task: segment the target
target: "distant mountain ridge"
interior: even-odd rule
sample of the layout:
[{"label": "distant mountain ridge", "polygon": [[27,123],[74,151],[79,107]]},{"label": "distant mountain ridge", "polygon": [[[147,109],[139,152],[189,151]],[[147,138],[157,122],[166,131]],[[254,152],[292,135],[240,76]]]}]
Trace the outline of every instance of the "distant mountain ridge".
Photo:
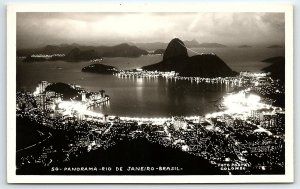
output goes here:
[{"label": "distant mountain ridge", "polygon": [[154,51],[153,54],[164,54],[165,50],[166,49],[158,49]]},{"label": "distant mountain ridge", "polygon": [[93,49],[89,50],[83,50],[83,51],[78,48],[76,48],[72,49],[65,57],[63,57],[64,60],[72,62],[72,61],[76,62],[77,61],[88,61],[92,59],[95,59],[100,57],[97,52]]},{"label": "distant mountain ridge", "polygon": [[266,47],[268,48],[283,48],[283,46],[279,45],[272,45],[270,46]]},{"label": "distant mountain ridge", "polygon": [[67,56],[68,54],[76,56],[76,52],[80,58],[80,53],[86,54],[90,54],[89,58],[100,57],[137,57],[142,55],[146,55],[149,53],[148,52],[135,46],[126,43],[113,46],[87,46],[75,44],[67,45],[69,44],[53,45],[48,45],[42,48],[34,49],[21,49],[17,50],[17,55],[18,57],[27,56],[25,57],[30,56],[33,54],[49,54],[47,55],[56,54],[64,54]]},{"label": "distant mountain ridge", "polygon": [[[33,54],[68,54],[72,50],[76,48],[82,51],[94,50],[99,57],[137,57],[142,55],[146,55],[148,54],[147,50],[167,49],[168,43],[161,42],[139,43],[134,43],[128,42],[130,43],[122,43],[118,45],[109,46],[105,45],[96,46],[82,45],[76,43],[68,44],[64,43],[59,45],[47,45],[43,47],[39,48],[23,49],[17,49],[16,53],[18,57],[26,57]],[[189,41],[183,41],[186,47],[191,48],[224,48],[228,46],[222,44],[216,43],[199,43],[196,39]]]},{"label": "distant mountain ridge", "polygon": [[200,44],[196,47],[210,48],[224,48],[228,46],[222,44],[216,43],[202,43]]},{"label": "distant mountain ridge", "polygon": [[252,48],[252,46],[246,45],[242,45],[238,46],[238,48]]},{"label": "distant mountain ridge", "polygon": [[[183,41],[186,47],[191,48],[224,48],[228,46],[222,44],[216,43],[210,43],[206,42],[204,43],[200,43],[196,40],[194,39],[190,41],[188,40]],[[166,49],[168,45],[168,43],[158,42],[154,42],[150,43],[130,43],[140,48],[146,49],[147,50],[162,49]]]}]

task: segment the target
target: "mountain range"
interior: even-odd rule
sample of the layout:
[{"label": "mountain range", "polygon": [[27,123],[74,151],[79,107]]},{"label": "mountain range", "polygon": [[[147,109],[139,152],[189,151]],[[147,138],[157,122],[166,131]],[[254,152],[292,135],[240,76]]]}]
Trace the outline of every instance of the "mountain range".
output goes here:
[{"label": "mountain range", "polygon": [[[60,59],[70,61],[75,61],[88,60],[96,58],[107,57],[138,57],[142,55],[147,55],[148,52],[135,46],[126,43],[113,46],[86,46],[75,44],[67,45],[69,44],[55,45],[48,45],[44,47],[35,49],[21,49],[17,50],[17,56],[22,57],[24,56],[28,58],[28,62],[33,60],[36,58],[30,58],[31,55],[36,54],[45,54],[49,55],[58,54],[65,54],[65,57],[55,57],[55,60]],[[38,62],[43,60],[37,59]]]},{"label": "mountain range", "polygon": [[[206,42],[204,43],[200,43],[196,40],[195,39],[190,41],[188,40],[183,41],[186,47],[191,48],[224,48],[228,46],[222,44],[216,43],[210,43]],[[166,48],[168,45],[168,43],[158,42],[155,42],[151,43],[130,43],[140,48],[148,50],[162,49],[166,49]]]}]

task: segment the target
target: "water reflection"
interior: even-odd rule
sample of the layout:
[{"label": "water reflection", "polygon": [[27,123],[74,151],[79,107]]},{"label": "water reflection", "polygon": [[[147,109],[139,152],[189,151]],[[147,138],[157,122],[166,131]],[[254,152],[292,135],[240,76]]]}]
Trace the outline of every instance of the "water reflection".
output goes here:
[{"label": "water reflection", "polygon": [[161,116],[194,115],[200,115],[215,110],[216,106],[215,105],[217,100],[221,98],[227,91],[233,89],[230,85],[223,83],[213,83],[195,82],[191,83],[190,81],[160,78],[129,78],[119,79],[123,86],[119,88],[116,94],[117,89],[107,89],[107,93],[111,96],[110,106],[103,104],[103,106],[97,107],[94,110],[102,113],[123,116],[146,116],[150,117]]},{"label": "water reflection", "polygon": [[[30,91],[33,91],[38,82],[43,80],[53,82],[75,83],[90,91],[98,91],[102,89],[110,96],[110,104],[102,105],[94,108],[98,111],[104,114],[126,116],[158,117],[174,115],[202,115],[215,109],[213,101],[222,97],[225,92],[230,90],[231,85],[223,83],[204,83],[195,81],[192,83],[186,80],[182,80],[158,78],[125,78],[121,79],[112,75],[106,75],[86,73],[77,71],[90,63],[67,63],[58,61],[56,62],[48,62],[28,64],[17,63],[17,84],[18,90],[22,89]],[[60,70],[51,68],[58,66],[65,68]]]}]

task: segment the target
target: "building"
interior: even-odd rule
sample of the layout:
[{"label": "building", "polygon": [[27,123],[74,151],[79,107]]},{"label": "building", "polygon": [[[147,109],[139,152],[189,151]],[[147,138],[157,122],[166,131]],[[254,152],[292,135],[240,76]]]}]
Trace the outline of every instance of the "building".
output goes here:
[{"label": "building", "polygon": [[50,85],[52,83],[50,83],[46,81],[41,81],[36,88],[35,92],[33,93],[35,96],[45,92],[46,87]]},{"label": "building", "polygon": [[181,129],[186,130],[188,125],[185,119],[184,121],[184,118],[178,118],[172,117],[172,119],[171,123],[173,124],[174,128],[176,131]]},{"label": "building", "polygon": [[86,94],[83,90],[81,93],[81,99],[84,103],[86,100]]},{"label": "building", "polygon": [[42,111],[45,111],[46,107],[46,95],[42,93],[43,94],[39,94],[36,98],[37,108]]}]

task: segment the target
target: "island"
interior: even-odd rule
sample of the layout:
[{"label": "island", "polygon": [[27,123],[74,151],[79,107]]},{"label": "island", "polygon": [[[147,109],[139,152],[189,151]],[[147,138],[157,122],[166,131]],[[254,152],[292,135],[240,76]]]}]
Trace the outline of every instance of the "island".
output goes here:
[{"label": "island", "polygon": [[105,65],[103,64],[98,63],[96,64],[92,64],[83,68],[82,67],[82,72],[98,73],[101,74],[112,74],[118,72],[118,69],[112,66]]},{"label": "island", "polygon": [[252,48],[252,46],[246,45],[242,45],[238,46],[238,48]]}]

